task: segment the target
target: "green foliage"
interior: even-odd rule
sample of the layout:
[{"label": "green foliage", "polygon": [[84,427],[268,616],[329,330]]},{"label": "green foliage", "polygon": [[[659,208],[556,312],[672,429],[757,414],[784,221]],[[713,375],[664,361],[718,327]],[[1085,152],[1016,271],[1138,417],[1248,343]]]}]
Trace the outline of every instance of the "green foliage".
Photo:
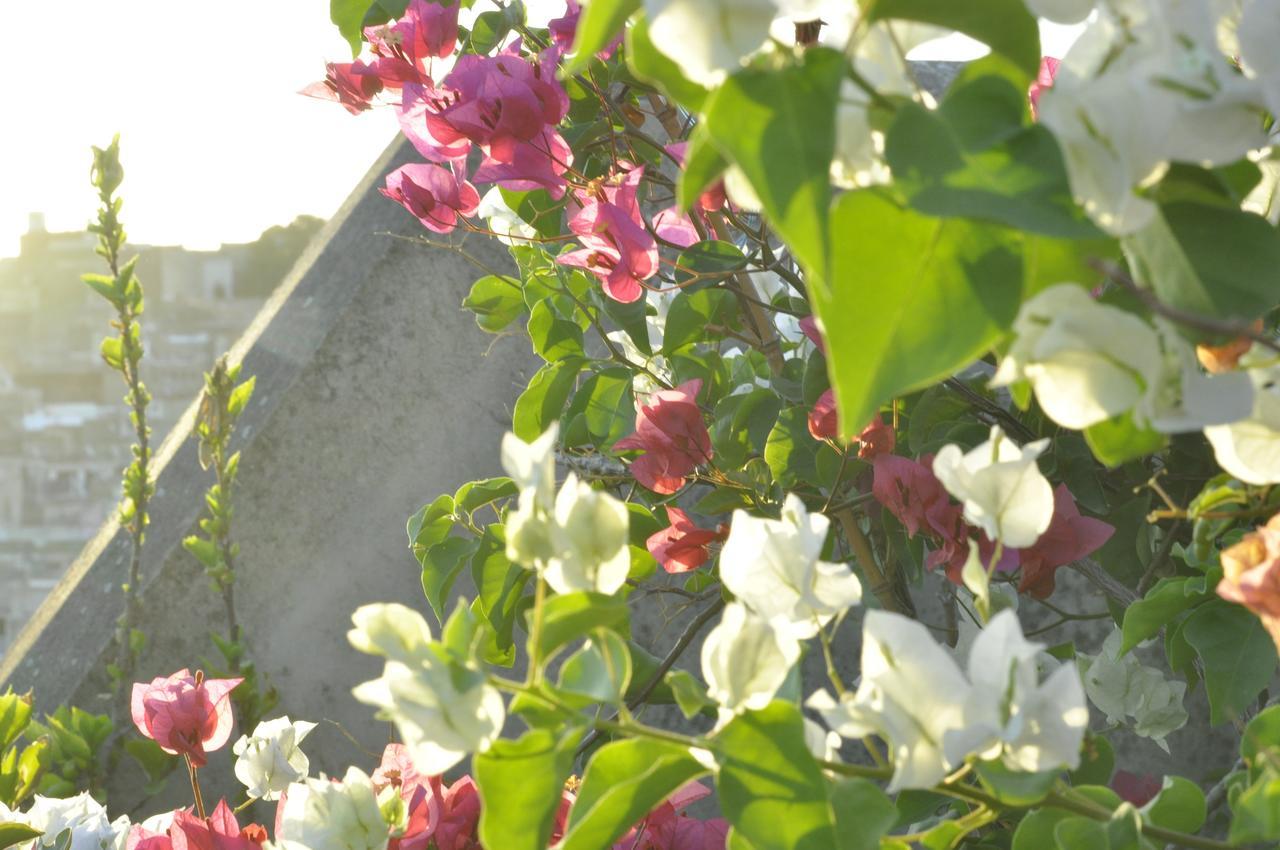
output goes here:
[{"label": "green foliage", "polygon": [[797,64],[776,70],[748,69],[734,74],[712,94],[704,106],[706,131],[721,154],[741,168],[762,202],[773,225],[800,261],[818,278],[825,278],[828,207],[831,193],[828,175],[834,150],[835,127],[834,105],[845,65],[842,55],[827,49],[809,49]]},{"label": "green foliage", "polygon": [[642,6],[640,0],[602,0],[584,5],[583,13],[579,22],[571,56],[564,69],[564,73],[569,74],[579,72],[591,62],[595,54],[605,49],[611,40],[622,31],[627,18]]},{"label": "green foliage", "polygon": [[1029,79],[1036,77],[1041,57],[1039,34],[1036,20],[1020,0],[973,0],[967,3],[955,3],[948,0],[859,0],[866,7],[869,20],[899,19],[916,21],[956,30],[985,43],[995,52],[1008,57]]},{"label": "green foliage", "polygon": [[661,802],[687,782],[706,772],[706,768],[683,747],[657,740],[636,738],[605,744],[593,755],[585,770],[575,805],[570,811],[567,833],[557,850],[592,850],[609,846]]},{"label": "green foliage", "polygon": [[849,192],[836,201],[831,217],[832,260],[829,286],[817,289],[816,306],[827,332],[829,363],[839,408],[842,435],[855,435],[890,398],[928,385],[961,369],[993,344],[1012,321],[1025,286],[1019,242],[1008,231],[964,219],[932,219],[901,208],[870,190]]},{"label": "green foliage", "polygon": [[1269,635],[1256,618],[1246,609],[1216,600],[1200,605],[1187,621],[1185,628],[1186,638],[1203,661],[1205,683],[1210,705],[1210,719],[1214,725],[1240,718],[1270,680],[1276,669],[1277,659],[1275,647]]},{"label": "green foliage", "polygon": [[68,797],[85,790],[97,795],[104,793],[107,754],[106,745],[115,725],[107,715],[95,715],[77,708],[63,705],[44,717],[44,723],[30,721],[24,732],[25,737],[36,745],[43,743],[47,748],[45,769],[39,777],[35,792],[49,797]]},{"label": "green foliage", "polygon": [[777,700],[764,710],[746,713],[729,724],[717,736],[717,760],[719,767],[716,783],[724,813],[736,831],[759,850],[800,850],[835,847],[836,840],[829,799],[829,785],[806,745],[802,717],[794,705]]},{"label": "green foliage", "polygon": [[547,847],[566,781],[571,773],[575,750],[582,736],[581,729],[571,728],[559,736],[542,729],[530,731],[517,741],[499,741],[486,752],[475,757],[474,770],[481,798],[480,838],[486,846],[509,848],[513,850],[543,850]]}]

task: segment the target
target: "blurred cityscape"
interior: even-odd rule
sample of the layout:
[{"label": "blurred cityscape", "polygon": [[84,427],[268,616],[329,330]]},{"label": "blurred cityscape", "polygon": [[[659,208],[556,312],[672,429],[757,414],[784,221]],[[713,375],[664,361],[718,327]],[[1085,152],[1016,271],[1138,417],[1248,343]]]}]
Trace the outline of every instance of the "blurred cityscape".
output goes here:
[{"label": "blurred cityscape", "polygon": [[[85,232],[49,233],[40,214],[32,214],[18,257],[0,259],[0,652],[5,649],[119,501],[121,472],[128,459],[133,437],[120,376],[100,361],[100,340],[111,331],[112,308],[79,280],[82,273],[104,271],[103,262],[94,252],[96,237]],[[225,244],[216,251],[194,251],[176,247],[131,245],[140,258],[137,270],[145,291],[143,380],[154,398],[148,413],[156,447],[202,388],[202,374],[233,344],[324,222],[304,215],[288,225],[269,228],[255,243]]]}]

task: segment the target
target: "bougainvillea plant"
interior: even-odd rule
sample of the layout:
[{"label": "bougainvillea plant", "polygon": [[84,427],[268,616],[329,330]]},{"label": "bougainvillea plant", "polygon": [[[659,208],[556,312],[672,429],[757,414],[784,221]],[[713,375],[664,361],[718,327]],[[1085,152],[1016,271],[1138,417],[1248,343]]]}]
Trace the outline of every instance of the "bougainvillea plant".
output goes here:
[{"label": "bougainvillea plant", "polygon": [[[869,848],[1220,848],[1280,841],[1280,707],[1270,705],[1280,631],[1280,270],[1274,120],[1280,105],[1280,0],[593,0],[538,15],[533,3],[332,0],[331,15],[356,52],[307,91],[356,112],[390,108],[421,158],[387,177],[384,193],[422,223],[426,241],[488,235],[508,245],[513,263],[477,279],[465,303],[484,332],[526,334],[542,365],[518,399],[500,457],[507,476],[474,481],[425,505],[408,523],[426,602],[367,605],[354,613],[353,646],[386,659],[383,675],[354,689],[399,735],[371,776],[353,766],[339,782],[313,776],[298,746],[310,724],[268,720],[234,746],[238,775],[255,798],[280,799],[274,839],[281,847],[531,850]],[[1239,761],[1219,782],[1118,771],[1108,734],[1119,727],[1160,744],[1185,724],[1192,691],[1206,695],[1210,723],[1239,731]],[[224,693],[184,671],[145,688],[143,732],[196,763],[221,735]],[[112,832],[142,842],[259,844],[267,832],[239,826],[225,803],[209,812]],[[990,48],[939,92],[922,86],[909,51],[958,31]],[[690,613],[662,659],[631,638],[630,617],[661,595],[680,597]],[[1042,58],[1036,17],[1086,26],[1064,57]],[[1101,645],[1075,646],[1061,626],[1085,618],[1115,622]],[[1089,588],[1103,613],[1072,613],[1053,594],[1067,583]],[[685,808],[713,789],[716,817],[692,817]],[[644,711],[652,704],[678,705],[685,723]],[[1022,624],[1044,610],[1056,615],[1034,631]]]}]

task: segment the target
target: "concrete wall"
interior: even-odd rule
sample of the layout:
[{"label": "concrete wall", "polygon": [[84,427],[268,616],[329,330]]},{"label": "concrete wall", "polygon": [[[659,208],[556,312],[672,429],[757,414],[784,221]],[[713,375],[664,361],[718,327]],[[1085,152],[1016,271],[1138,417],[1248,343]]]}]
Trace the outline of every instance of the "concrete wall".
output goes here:
[{"label": "concrete wall", "polygon": [[[253,658],[283,695],[278,713],[337,723],[370,750],[380,750],[388,731],[349,695],[351,685],[380,672],[379,663],[350,649],[345,637],[351,612],[366,601],[400,600],[424,608],[418,566],[408,549],[404,521],[424,503],[470,479],[499,473],[497,448],[510,420],[510,408],[536,363],[526,340],[482,334],[460,304],[472,281],[483,274],[457,253],[412,241],[426,233],[416,221],[375,191],[386,172],[416,156],[399,141],[390,147],[235,347],[258,386],[237,435],[243,453],[233,533],[241,546],[236,602]],[[208,633],[226,631],[220,599],[179,541],[193,531],[209,476],[198,467],[189,411],[158,454],[160,466],[144,565],[145,630],[149,641],[135,678],[147,679],[218,657]],[[129,555],[128,537],[112,522],[90,543],[5,657],[0,678],[19,690],[32,688],[42,709],[67,701],[103,712],[110,706],[99,670],[118,614]],[[324,723],[307,743],[315,768],[330,771],[369,760],[334,724]],[[124,763],[111,783],[112,808],[126,811],[136,800],[141,777]],[[510,262],[502,245],[472,238],[465,249],[484,263],[502,269]],[[230,759],[212,760],[210,788],[239,794],[223,770]],[[161,799],[179,805],[186,797],[184,776]]]}]

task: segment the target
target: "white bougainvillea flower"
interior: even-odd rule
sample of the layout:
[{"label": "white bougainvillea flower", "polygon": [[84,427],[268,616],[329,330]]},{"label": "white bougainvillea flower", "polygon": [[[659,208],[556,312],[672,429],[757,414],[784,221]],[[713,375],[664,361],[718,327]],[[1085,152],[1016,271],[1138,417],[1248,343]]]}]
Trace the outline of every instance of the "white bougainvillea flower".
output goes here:
[{"label": "white bougainvillea flower", "polygon": [[720,570],[722,582],[744,605],[797,640],[813,637],[822,625],[838,614],[861,601],[861,584],[847,565],[819,560],[830,522],[823,514],[809,514],[799,497],[788,493],[779,520],[755,517],[740,510],[734,512],[729,535],[721,551]]},{"label": "white bougainvillea flower", "polygon": [[382,817],[372,779],[357,768],[349,767],[341,782],[335,782],[323,777],[290,785],[278,816],[276,841],[283,850],[386,850],[389,838],[389,828]]},{"label": "white bougainvillea flower", "polygon": [[1121,9],[1102,9],[1062,60],[1052,88],[1043,94],[1039,106],[1040,120],[1053,131],[1063,151],[1073,194],[1099,226],[1117,237],[1136,233],[1154,221],[1157,206],[1139,193],[1161,177],[1173,159],[1213,165],[1225,164],[1266,143],[1259,117],[1262,96],[1256,85],[1232,70],[1219,44],[1217,20],[1205,3],[1168,4],[1157,0],[1128,0]]},{"label": "white bougainvillea flower", "polygon": [[505,707],[499,692],[486,682],[484,675],[450,660],[434,642],[410,652],[402,652],[397,645],[371,638],[368,623],[395,623],[395,629],[379,629],[379,634],[425,634],[430,641],[430,628],[422,616],[400,605],[373,604],[360,607],[352,618],[358,627],[349,632],[350,643],[358,649],[388,658],[381,677],[358,685],[352,692],[358,700],[379,709],[379,717],[393,722],[419,769],[428,775],[443,773],[471,753],[483,752],[500,733],[505,719]]},{"label": "white bougainvillea flower", "polygon": [[30,848],[51,848],[56,846],[60,850],[109,850],[115,846],[118,839],[122,843],[129,826],[127,818],[112,824],[105,808],[86,791],[69,798],[34,797],[26,812],[14,815],[14,820],[41,831],[43,835],[30,842]]},{"label": "white bougainvillea flower", "polygon": [[1004,434],[999,426],[993,426],[988,440],[966,453],[958,445],[950,444],[938,451],[933,464],[934,473],[949,493],[964,504],[964,520],[984,531],[991,539],[1000,541],[1009,548],[1028,548],[1047,530],[1054,513],[1054,499],[1052,487],[1038,469],[1035,461],[1050,443],[1046,438],[1020,447]]},{"label": "white bougainvillea flower", "polygon": [[561,489],[555,501],[554,522],[551,527],[552,556],[543,575],[552,589],[561,594],[579,591],[593,591],[606,594],[614,594],[625,582],[630,567],[629,534],[629,513],[624,503],[607,493],[594,489],[571,472]]},{"label": "white bougainvillea flower", "polygon": [[945,733],[963,727],[963,708],[969,684],[950,654],[935,641],[921,623],[883,610],[870,610],[865,616],[861,659],[862,679],[856,694],[845,694],[838,702],[823,690],[811,695],[806,705],[819,713],[829,728],[844,738],[860,738],[873,733],[885,739],[893,755],[894,774],[889,785],[890,793],[909,788],[928,788],[938,783],[954,767],[942,748]]},{"label": "white bougainvillea flower", "polygon": [[740,67],[744,59],[761,48],[767,40],[771,24],[779,13],[779,4],[773,0],[644,0],[644,7],[648,16],[650,36],[656,48],[677,64],[688,79],[706,85],[716,85],[730,72]]},{"label": "white bougainvillea flower", "polygon": [[234,769],[237,779],[246,786],[249,797],[271,801],[279,799],[281,793],[291,784],[305,779],[309,771],[309,759],[299,746],[304,738],[316,727],[316,723],[305,721],[292,721],[287,716],[259,722],[251,735],[242,735],[231,749],[237,758]]},{"label": "white bougainvillea flower", "polygon": [[428,651],[433,637],[429,625],[417,611],[398,603],[363,605],[352,614],[354,628],[348,632],[349,642],[359,651],[408,664],[417,663]]},{"label": "white bougainvillea flower", "polygon": [[1065,24],[1076,24],[1085,20],[1094,9],[1094,0],[1026,0],[1026,4],[1031,12],[1037,16],[1045,18],[1056,23]]},{"label": "white bougainvillea flower", "polygon": [[508,431],[504,436],[501,447],[501,458],[502,466],[520,491],[522,505],[527,501],[532,503],[529,507],[540,507],[550,510],[555,498],[555,449],[558,438],[558,423],[553,423],[545,432],[531,443],[527,443]]},{"label": "white bougainvillea flower", "polygon": [[1014,341],[991,381],[992,386],[1007,386],[1026,379],[1030,384],[1040,406],[1051,420],[1068,428],[1083,429],[1132,409],[1143,397],[1149,381],[1162,367],[1161,345],[1155,330],[1139,317],[1121,309],[1096,302],[1083,287],[1064,282],[1041,291],[1022,305],[1013,325]]},{"label": "white bougainvillea flower", "polygon": [[528,244],[539,236],[537,230],[522,219],[506,202],[499,187],[493,186],[481,199],[476,215],[487,222],[489,230],[493,232],[499,241],[509,246]]},{"label": "white bougainvillea flower", "polygon": [[[1273,362],[1269,365],[1252,367],[1247,373],[1254,389],[1252,411],[1244,418],[1229,424],[1206,427],[1203,432],[1213,447],[1218,464],[1228,473],[1244,482],[1257,485],[1280,483],[1280,363]],[[1246,362],[1260,356],[1255,345],[1255,351],[1246,356]]]},{"label": "white bougainvillea flower", "polygon": [[739,603],[730,603],[725,608],[719,624],[706,636],[701,651],[701,666],[710,697],[720,706],[722,721],[740,711],[762,709],[770,703],[800,655],[799,643]]},{"label": "white bougainvillea flower", "polygon": [[1280,114],[1280,52],[1275,48],[1280,42],[1280,0],[1246,0],[1237,35],[1239,53],[1245,70],[1260,86],[1268,109],[1274,114]]},{"label": "white bougainvillea flower", "polygon": [[945,734],[944,746],[949,762],[960,763],[971,753],[987,759],[1001,757],[1014,770],[1037,772],[1063,767],[1077,768],[1084,734],[1088,724],[1088,711],[1079,672],[1074,665],[1059,665],[1041,682],[1038,666],[1041,660],[1052,661],[1042,653],[1044,645],[1025,640],[1015,611],[1005,610],[995,615],[973,642],[966,667],[970,686],[965,702],[963,727]]},{"label": "white bougainvillea flower", "polygon": [[1162,368],[1148,377],[1147,389],[1141,402],[1134,411],[1135,421],[1165,433],[1183,433],[1196,431],[1207,427],[1232,423],[1248,417],[1254,401],[1254,389],[1248,374],[1239,371],[1213,375],[1205,374],[1200,367],[1193,348],[1175,327],[1158,317],[1156,321],[1162,356]]},{"label": "white bougainvillea flower", "polygon": [[1167,735],[1187,724],[1188,715],[1183,705],[1186,687],[1184,682],[1167,679],[1159,669],[1145,665],[1131,652],[1121,658],[1122,632],[1116,628],[1107,638],[1098,654],[1078,656],[1085,690],[1090,701],[1106,714],[1109,723],[1118,724],[1131,717],[1133,731],[1140,736],[1150,738],[1168,753]]}]

